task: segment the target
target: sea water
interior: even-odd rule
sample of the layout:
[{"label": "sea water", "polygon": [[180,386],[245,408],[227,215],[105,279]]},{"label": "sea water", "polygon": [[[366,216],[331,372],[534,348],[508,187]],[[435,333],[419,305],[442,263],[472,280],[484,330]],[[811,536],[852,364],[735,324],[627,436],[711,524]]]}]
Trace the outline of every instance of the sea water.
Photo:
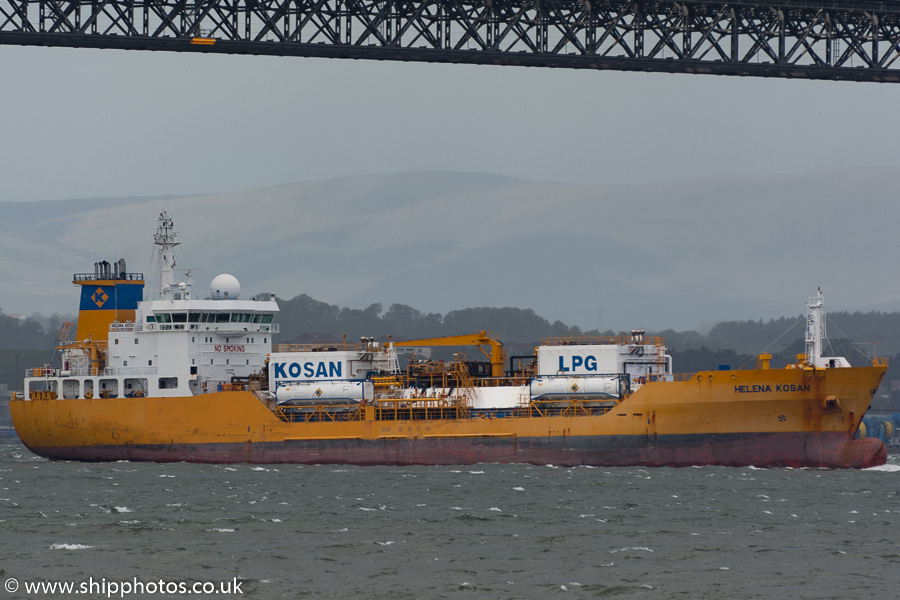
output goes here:
[{"label": "sea water", "polygon": [[[32,455],[19,443],[0,445],[0,598],[72,597],[429,599],[434,598],[900,598],[900,462],[894,456],[884,467],[862,470],[721,468],[598,468],[492,464],[450,467],[389,467],[52,462]],[[67,592],[35,585],[73,585]]]}]

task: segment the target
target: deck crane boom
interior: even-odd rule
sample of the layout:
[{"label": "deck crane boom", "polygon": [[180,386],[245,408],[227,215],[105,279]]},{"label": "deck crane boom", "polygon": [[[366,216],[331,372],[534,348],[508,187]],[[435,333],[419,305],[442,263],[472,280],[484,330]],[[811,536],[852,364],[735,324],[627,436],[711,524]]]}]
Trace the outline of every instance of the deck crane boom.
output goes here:
[{"label": "deck crane boom", "polygon": [[[477,346],[486,357],[490,360],[492,377],[502,377],[504,373],[504,360],[502,343],[494,333],[482,330],[471,334],[458,335],[393,342],[394,347],[437,346]],[[490,354],[485,350],[484,346],[490,346]]]}]

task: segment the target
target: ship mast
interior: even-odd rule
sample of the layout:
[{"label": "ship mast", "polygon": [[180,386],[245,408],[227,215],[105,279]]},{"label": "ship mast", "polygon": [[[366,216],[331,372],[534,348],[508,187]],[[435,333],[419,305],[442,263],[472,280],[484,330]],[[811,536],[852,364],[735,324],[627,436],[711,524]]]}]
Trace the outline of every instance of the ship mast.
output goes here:
[{"label": "ship mast", "polygon": [[181,243],[179,234],[174,231],[173,219],[167,216],[166,211],[162,211],[159,217],[158,231],[154,236],[154,244],[159,246],[157,271],[159,280],[159,298],[163,300],[170,299],[175,282],[174,271],[176,264],[174,253],[174,247]]},{"label": "ship mast", "polygon": [[808,311],[806,341],[806,347],[807,361],[814,367],[824,367],[827,363],[822,357],[822,345],[823,341],[826,337],[824,303],[823,296],[820,287],[816,296],[810,298],[807,304]]}]

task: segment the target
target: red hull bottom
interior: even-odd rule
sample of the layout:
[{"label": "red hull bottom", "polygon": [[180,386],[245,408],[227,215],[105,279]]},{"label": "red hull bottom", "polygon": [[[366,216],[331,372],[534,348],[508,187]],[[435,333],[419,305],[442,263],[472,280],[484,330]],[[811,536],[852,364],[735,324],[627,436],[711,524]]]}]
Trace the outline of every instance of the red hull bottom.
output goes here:
[{"label": "red hull bottom", "polygon": [[653,436],[607,436],[585,437],[569,436],[534,438],[474,438],[362,440],[293,440],[282,442],[142,445],[30,448],[35,454],[54,459],[93,461],[125,460],[158,462],[344,464],[369,465],[450,465],[488,463],[524,463],[566,466],[661,466],[680,467],[701,465],[783,467],[864,468],[885,464],[887,456],[885,445],[878,439],[849,440],[846,433],[774,433],[770,434],[708,434]]}]

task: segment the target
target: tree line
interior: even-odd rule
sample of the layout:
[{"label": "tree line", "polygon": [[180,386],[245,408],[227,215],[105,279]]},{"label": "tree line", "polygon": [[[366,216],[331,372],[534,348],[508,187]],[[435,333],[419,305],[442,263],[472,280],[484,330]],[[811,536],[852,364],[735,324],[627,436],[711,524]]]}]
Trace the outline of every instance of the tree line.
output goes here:
[{"label": "tree line", "polygon": [[64,320],[61,316],[55,315],[44,317],[38,314],[24,318],[7,315],[0,308],[0,349],[39,350],[51,349],[56,341],[57,334]]},{"label": "tree line", "polygon": [[[276,319],[281,329],[274,342],[290,342],[315,334],[324,334],[339,339],[343,336],[352,341],[364,336],[401,340],[464,334],[485,330],[498,334],[510,354],[530,354],[541,339],[577,335],[616,335],[614,331],[582,330],[559,321],[550,322],[530,309],[507,307],[477,307],[451,311],[444,314],[423,312],[405,304],[392,304],[385,310],[382,304],[374,303],[361,310],[325,303],[303,294],[288,300],[279,299],[280,312]],[[677,372],[692,372],[727,365],[731,368],[752,367],[759,352],[773,353],[773,367],[778,368],[796,360],[796,355],[804,352],[805,318],[799,315],[764,321],[728,321],[717,324],[707,333],[668,330],[646,333],[663,337]],[[854,364],[862,364],[875,353],[892,359],[887,378],[900,380],[900,313],[861,312],[836,312],[828,314],[827,354],[845,356]],[[24,362],[26,350],[31,361],[42,352],[51,355],[63,317],[56,315],[46,318],[36,315],[24,319],[11,317],[0,312],[0,383],[7,383],[11,388],[21,386],[22,373],[17,374],[14,361],[18,360],[20,370],[38,365]],[[851,344],[850,339],[870,344]]]}]

